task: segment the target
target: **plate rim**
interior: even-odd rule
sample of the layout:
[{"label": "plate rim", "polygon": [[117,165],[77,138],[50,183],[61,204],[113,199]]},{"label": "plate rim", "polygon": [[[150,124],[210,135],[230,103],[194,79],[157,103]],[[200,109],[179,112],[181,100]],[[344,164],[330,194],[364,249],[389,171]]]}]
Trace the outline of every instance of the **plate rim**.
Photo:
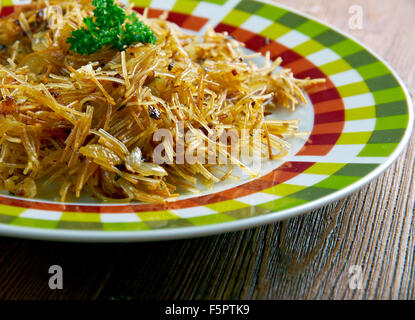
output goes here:
[{"label": "plate rim", "polygon": [[337,27],[307,13],[283,4],[273,2],[269,0],[256,0],[276,7],[282,8],[311,20],[318,22],[358,44],[386,66],[399,84],[405,95],[408,109],[408,123],[403,136],[395,150],[388,156],[386,161],[381,164],[368,174],[346,187],[324,196],[301,205],[279,211],[275,211],[262,215],[243,219],[200,226],[196,226],[167,229],[155,229],[143,231],[114,231],[50,229],[9,225],[0,223],[0,236],[6,236],[24,239],[71,242],[109,243],[122,242],[142,242],[176,240],[207,236],[239,231],[274,223],[306,213],[345,197],[355,191],[360,189],[386,171],[401,155],[409,142],[414,125],[414,105],[408,89],[401,77],[387,61],[361,41]]}]

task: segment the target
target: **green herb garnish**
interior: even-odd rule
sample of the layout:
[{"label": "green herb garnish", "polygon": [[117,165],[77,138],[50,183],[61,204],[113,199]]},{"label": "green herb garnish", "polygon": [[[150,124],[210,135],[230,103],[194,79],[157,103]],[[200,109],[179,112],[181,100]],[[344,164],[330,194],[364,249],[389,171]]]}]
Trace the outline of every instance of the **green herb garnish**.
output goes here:
[{"label": "green herb garnish", "polygon": [[88,17],[83,20],[85,27],[72,31],[71,36],[67,39],[67,43],[71,44],[70,50],[79,54],[83,55],[95,53],[104,47],[108,47],[122,51],[126,49],[133,44],[138,42],[156,44],[157,38],[152,30],[140,20],[135,12],[129,15],[125,13],[124,9],[115,4],[113,0],[93,0],[92,4],[95,6],[93,17]]}]

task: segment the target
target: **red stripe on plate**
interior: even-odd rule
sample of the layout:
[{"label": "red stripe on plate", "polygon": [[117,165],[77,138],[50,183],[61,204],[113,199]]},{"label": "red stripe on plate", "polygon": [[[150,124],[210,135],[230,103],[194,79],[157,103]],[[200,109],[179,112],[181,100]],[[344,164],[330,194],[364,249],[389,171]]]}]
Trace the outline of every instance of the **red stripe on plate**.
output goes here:
[{"label": "red stripe on plate", "polygon": [[12,6],[6,6],[2,8],[0,13],[0,17],[2,17],[6,16],[10,14],[14,11],[14,7]]},{"label": "red stripe on plate", "polygon": [[299,73],[295,73],[295,77],[299,78],[300,79],[310,78],[311,79],[322,78],[326,78],[326,75],[318,68],[316,67]]},{"label": "red stripe on plate", "polygon": [[284,67],[289,64],[293,62],[302,58],[302,56],[301,56],[295,52],[289,49],[282,53],[281,53],[280,57],[281,57],[283,61],[282,61],[281,65]]},{"label": "red stripe on plate", "polygon": [[310,98],[313,104],[325,101],[338,99],[341,98],[341,97],[337,89],[336,88],[332,88],[326,90],[317,92],[309,95]]},{"label": "red stripe on plate", "polygon": [[228,32],[226,33],[230,34],[238,28],[225,24],[219,23],[214,29],[215,32],[219,33]]},{"label": "red stripe on plate", "polygon": [[[157,18],[161,16],[159,15],[162,15],[164,11],[159,9],[155,9],[149,8],[148,9],[147,17],[150,18]],[[141,14],[143,14],[145,8],[141,7],[134,7],[133,9]]]},{"label": "red stripe on plate", "polygon": [[309,142],[307,142],[307,144],[318,145],[334,145],[337,141],[340,135],[341,134],[335,133],[331,133],[329,134],[319,134],[311,135],[309,138]]},{"label": "red stripe on plate", "polygon": [[186,19],[190,16],[185,14],[174,12],[170,12],[169,11],[167,20],[171,22],[175,23],[179,26],[182,26],[186,20]]},{"label": "red stripe on plate", "polygon": [[292,172],[300,173],[306,170],[315,164],[312,162],[287,162],[278,168],[278,170]]},{"label": "red stripe on plate", "polygon": [[254,51],[258,51],[263,47],[266,45],[266,40],[264,37],[257,35],[255,35],[255,36],[245,42],[247,48],[252,50]]},{"label": "red stripe on plate", "polygon": [[340,111],[336,111],[325,113],[321,113],[315,114],[314,124],[318,124],[330,122],[337,122],[344,121],[345,117],[344,110],[338,110]]}]

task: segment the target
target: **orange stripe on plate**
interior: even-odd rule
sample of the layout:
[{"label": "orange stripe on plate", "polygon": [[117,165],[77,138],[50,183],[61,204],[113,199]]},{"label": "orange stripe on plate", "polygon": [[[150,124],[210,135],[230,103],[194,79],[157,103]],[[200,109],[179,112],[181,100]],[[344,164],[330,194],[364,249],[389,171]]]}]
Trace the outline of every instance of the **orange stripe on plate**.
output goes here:
[{"label": "orange stripe on plate", "polygon": [[344,104],[342,99],[335,99],[333,100],[325,101],[314,104],[314,110],[315,114],[325,113],[329,112],[336,111],[344,110]]},{"label": "orange stripe on plate", "polygon": [[246,29],[237,28],[236,30],[232,32],[231,36],[232,36],[239,41],[244,42],[245,42],[255,36],[256,34],[252,32],[245,30]]},{"label": "orange stripe on plate", "polygon": [[315,67],[311,62],[303,58],[294,61],[284,66],[286,68],[292,69],[293,73],[300,73],[311,69]]},{"label": "orange stripe on plate", "polygon": [[161,16],[159,15],[162,15],[164,11],[163,10],[155,9],[149,9],[148,12],[148,18],[157,18]]},{"label": "orange stripe on plate", "polygon": [[193,16],[189,16],[183,24],[182,27],[186,29],[189,29],[195,31],[200,31],[205,25],[208,21],[209,20],[204,18]]},{"label": "orange stripe on plate", "polygon": [[326,123],[314,125],[313,130],[313,134],[318,134],[337,133],[341,133],[343,130],[344,126],[344,122],[332,122],[330,123]]},{"label": "orange stripe on plate", "polygon": [[305,145],[297,154],[297,155],[316,156],[323,156],[325,155],[332,149],[333,145]]},{"label": "orange stripe on plate", "polygon": [[258,51],[264,55],[268,50],[270,53],[270,55],[271,59],[275,59],[280,56],[283,52],[287,51],[287,47],[275,42],[271,42],[271,43],[263,47]]}]

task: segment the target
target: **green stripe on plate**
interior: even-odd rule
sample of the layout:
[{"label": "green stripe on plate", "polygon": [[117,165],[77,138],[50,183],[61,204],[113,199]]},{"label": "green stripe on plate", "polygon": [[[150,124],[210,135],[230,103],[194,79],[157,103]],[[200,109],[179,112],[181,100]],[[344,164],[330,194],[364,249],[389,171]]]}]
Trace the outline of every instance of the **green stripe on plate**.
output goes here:
[{"label": "green stripe on plate", "polygon": [[361,51],[345,57],[344,56],[344,60],[350,64],[353,68],[357,68],[366,65],[373,63],[377,61],[378,61],[373,55],[366,51]]},{"label": "green stripe on plate", "polygon": [[172,219],[170,220],[161,220],[145,221],[145,224],[151,229],[164,229],[175,228],[190,227],[194,225],[191,222],[186,219]]},{"label": "green stripe on plate", "polygon": [[143,212],[137,213],[137,214],[142,221],[156,221],[165,220],[176,219],[180,219],[180,217],[172,212],[168,211],[151,211],[147,212]]},{"label": "green stripe on plate", "polygon": [[264,6],[264,3],[256,2],[258,1],[247,0],[243,0],[234,8],[236,9],[250,13],[254,14],[255,13]]},{"label": "green stripe on plate", "polygon": [[0,213],[5,214],[11,216],[17,216],[24,212],[26,210],[25,208],[9,206],[7,205],[1,205],[0,203]]},{"label": "green stripe on plate", "polygon": [[342,97],[347,97],[354,96],[362,94],[369,92],[369,89],[366,83],[367,82],[362,81],[345,85],[338,87],[337,88],[339,92]]},{"label": "green stripe on plate", "polygon": [[4,214],[0,214],[0,223],[5,224],[11,224],[9,223],[16,219],[16,216],[8,215]]},{"label": "green stripe on plate", "polygon": [[385,130],[373,131],[371,136],[368,142],[369,144],[386,143],[398,143],[401,139],[405,132],[404,128],[400,129],[395,129]]},{"label": "green stripe on plate", "polygon": [[330,29],[327,28],[327,27],[319,23],[312,20],[308,20],[296,28],[296,30],[312,38]]},{"label": "green stripe on plate", "polygon": [[369,131],[365,131],[367,132],[342,132],[337,142],[338,145],[347,145],[362,144],[366,144],[369,140],[373,132]]},{"label": "green stripe on plate", "polygon": [[321,71],[325,73],[327,75],[332,75],[350,70],[353,68],[345,61],[341,59],[338,60],[334,61],[326,64],[319,67]]},{"label": "green stripe on plate", "polygon": [[262,192],[279,196],[287,196],[302,190],[306,188],[306,186],[302,186],[284,183],[283,183],[281,184],[280,184],[264,190]]},{"label": "green stripe on plate", "polygon": [[150,4],[152,0],[134,0],[132,1],[136,6],[143,7],[149,7]]},{"label": "green stripe on plate", "polygon": [[315,164],[306,170],[303,173],[312,174],[331,175],[338,171],[346,165],[343,163],[315,163]]},{"label": "green stripe on plate", "polygon": [[396,148],[398,145],[398,143],[392,143],[386,144],[388,143],[385,143],[381,144],[367,144],[364,148],[359,154],[358,156],[361,157],[386,157],[390,155]]},{"label": "green stripe on plate", "polygon": [[284,25],[293,29],[301,25],[307,21],[309,20],[301,16],[291,12],[287,12],[287,13],[276,20],[278,22]]},{"label": "green stripe on plate", "polygon": [[[85,222],[65,221],[59,221],[57,227],[59,229],[81,230],[102,230],[103,228],[103,224],[101,223],[89,222]],[[83,213],[87,216],[88,214]]]},{"label": "green stripe on plate", "polygon": [[392,88],[374,92],[372,93],[375,100],[376,104],[382,104],[386,103],[406,100],[406,97],[404,92],[401,87],[394,87],[396,88]]},{"label": "green stripe on plate", "polygon": [[314,39],[322,44],[327,47],[330,47],[340,42],[345,40],[345,37],[339,33],[333,30],[329,29],[326,30],[326,31],[316,36]]},{"label": "green stripe on plate", "polygon": [[408,123],[409,118],[409,114],[402,114],[404,115],[399,115],[387,117],[379,118],[376,119],[376,123],[375,130],[386,130],[391,129],[406,128]]},{"label": "green stripe on plate", "polygon": [[280,24],[275,22],[260,32],[259,34],[270,39],[275,40],[287,33],[291,30],[291,29]]},{"label": "green stripe on plate", "polygon": [[365,65],[362,66],[356,69],[356,70],[363,78],[368,79],[375,77],[378,77],[390,73],[389,69],[381,62],[380,61],[376,61],[376,62]]},{"label": "green stripe on plate", "polygon": [[326,188],[331,189],[337,189],[344,188],[359,180],[361,178],[359,177],[343,176],[337,175],[333,175],[322,181],[313,186],[314,187]]},{"label": "green stripe on plate", "polygon": [[88,213],[67,212],[63,212],[60,220],[63,221],[68,221],[87,222],[94,222],[98,223],[102,221],[101,220],[100,214]]},{"label": "green stripe on plate", "polygon": [[307,56],[311,54],[321,50],[325,48],[323,45],[316,41],[312,39],[309,40],[299,45],[292,49],[294,51],[303,56]]},{"label": "green stripe on plate", "polygon": [[238,10],[234,9],[223,19],[222,23],[224,23],[230,25],[239,27],[241,25],[252,16],[250,14],[243,11]]},{"label": "green stripe on plate", "polygon": [[334,174],[334,175],[347,176],[362,177],[374,170],[379,165],[377,164],[367,164],[349,163],[344,166],[344,167]]},{"label": "green stripe on plate", "polygon": [[220,223],[228,222],[237,220],[236,218],[226,215],[227,214],[217,213],[219,214],[214,214],[196,217],[188,218],[187,220],[193,224],[198,226],[203,225],[213,224]]},{"label": "green stripe on plate", "polygon": [[349,39],[345,39],[341,41],[334,44],[330,46],[330,49],[337,53],[338,54],[343,57],[351,55],[360,51],[363,50],[362,46],[361,46],[355,42]]},{"label": "green stripe on plate", "polygon": [[150,230],[149,226],[147,226],[147,224],[143,222],[132,222],[128,223],[125,222],[121,223],[104,223],[103,226],[103,230],[106,231],[130,231],[128,230],[135,231],[139,231]]},{"label": "green stripe on plate", "polygon": [[279,199],[258,205],[256,206],[258,207],[270,210],[271,211],[276,211],[290,208],[292,207],[301,205],[307,203],[308,201],[301,199],[297,198],[285,197],[280,199]]},{"label": "green stripe on plate", "polygon": [[296,193],[290,195],[291,198],[295,198],[304,200],[309,201],[314,200],[320,197],[328,195],[340,188],[333,189],[321,188],[312,186],[305,189]]},{"label": "green stripe on plate", "polygon": [[382,76],[366,80],[366,82],[368,86],[371,91],[378,91],[392,88],[399,87],[399,84],[393,75],[389,74],[387,74]]},{"label": "green stripe on plate", "polygon": [[243,208],[249,207],[249,205],[245,203],[240,202],[236,200],[229,200],[227,201],[219,202],[212,204],[205,205],[205,207],[206,207],[213,210],[217,212],[223,212],[235,210]]},{"label": "green stripe on plate", "polygon": [[199,5],[199,1],[185,0],[177,0],[175,4],[172,9],[172,11],[181,13],[190,14],[194,11],[195,8]]},{"label": "green stripe on plate", "polygon": [[405,101],[395,101],[397,102],[393,102],[382,104],[380,104],[376,105],[376,117],[385,117],[404,114],[407,114],[407,102]]},{"label": "green stripe on plate", "polygon": [[225,4],[228,0],[200,0],[204,2],[212,3],[216,4],[221,5]]},{"label": "green stripe on plate", "polygon": [[59,221],[43,220],[37,219],[33,219],[27,218],[19,217],[10,222],[10,225],[22,226],[36,228],[56,229],[58,225]]},{"label": "green stripe on plate", "polygon": [[239,219],[247,218],[256,216],[266,214],[270,212],[268,209],[259,207],[252,206],[248,206],[248,207],[243,208],[226,212],[226,215]]},{"label": "green stripe on plate", "polygon": [[376,107],[374,106],[367,106],[369,107],[364,107],[349,109],[345,109],[345,119],[346,121],[367,119],[376,118]]},{"label": "green stripe on plate", "polygon": [[264,4],[255,14],[257,15],[268,19],[274,21],[278,19],[282,16],[288,12],[287,10],[280,8],[267,4]]}]

